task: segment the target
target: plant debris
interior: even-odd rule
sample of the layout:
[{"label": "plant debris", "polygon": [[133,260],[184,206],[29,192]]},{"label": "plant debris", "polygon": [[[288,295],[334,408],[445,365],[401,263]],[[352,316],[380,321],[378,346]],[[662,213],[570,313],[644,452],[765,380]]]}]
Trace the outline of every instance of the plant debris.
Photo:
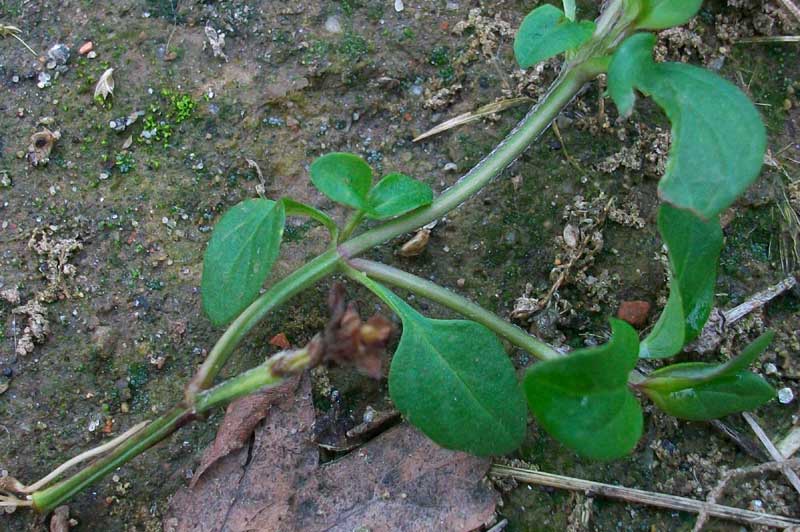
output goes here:
[{"label": "plant debris", "polygon": [[316,335],[307,346],[313,367],[322,362],[330,362],[346,365],[352,365],[365,375],[377,379],[382,378],[382,357],[394,330],[392,323],[381,315],[374,315],[365,322],[360,319],[355,302],[347,303],[344,286],[340,283],[336,283],[332,286],[328,300],[331,317],[323,332]]},{"label": "plant debris", "polygon": [[256,430],[252,445],[221,458],[191,487],[179,491],[170,501],[170,508],[163,522],[165,532],[228,530],[301,530],[308,532],[327,530],[359,530],[384,531],[408,529],[411,523],[417,530],[474,530],[492,521],[499,495],[482,480],[489,465],[487,460],[440,448],[414,429],[404,424],[385,432],[364,446],[337,461],[320,466],[318,446],[310,439],[314,417],[310,380],[307,376],[302,378],[297,390],[277,396],[261,426]]},{"label": "plant debris", "polygon": [[204,29],[204,32],[215,58],[223,58],[227,63],[228,59],[223,50],[225,46],[225,33],[215,30],[211,25],[207,23]]},{"label": "plant debris", "polygon": [[108,68],[100,77],[94,91],[94,98],[104,100],[109,96],[113,96],[113,92],[115,88],[115,83],[113,77],[114,68]]},{"label": "plant debris", "polygon": [[32,166],[46,165],[49,161],[49,158],[56,141],[60,139],[61,135],[59,131],[54,132],[45,127],[43,130],[33,134],[30,139],[30,144],[27,149],[27,158]]}]

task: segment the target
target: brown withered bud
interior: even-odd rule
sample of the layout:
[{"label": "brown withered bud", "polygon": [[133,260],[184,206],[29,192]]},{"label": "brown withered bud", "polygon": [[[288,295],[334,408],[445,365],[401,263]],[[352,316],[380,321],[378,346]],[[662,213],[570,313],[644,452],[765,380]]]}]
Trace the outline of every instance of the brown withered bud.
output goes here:
[{"label": "brown withered bud", "polygon": [[340,283],[335,283],[331,289],[328,299],[331,317],[324,330],[313,338],[307,348],[312,360],[312,366],[324,362],[330,362],[343,365],[353,365],[366,375],[379,380],[382,376],[382,356],[392,335],[394,327],[390,321],[379,315],[374,315],[364,322],[360,318],[355,303],[347,303],[344,286]]}]

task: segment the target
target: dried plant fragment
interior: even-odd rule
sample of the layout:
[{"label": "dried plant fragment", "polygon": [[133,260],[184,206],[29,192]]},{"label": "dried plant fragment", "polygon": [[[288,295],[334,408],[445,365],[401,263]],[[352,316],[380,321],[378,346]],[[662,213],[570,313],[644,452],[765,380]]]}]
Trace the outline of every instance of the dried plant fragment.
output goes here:
[{"label": "dried plant fragment", "polygon": [[47,317],[47,308],[40,302],[34,299],[23,305],[12,309],[13,314],[18,315],[27,316],[27,321],[26,325],[22,331],[22,335],[16,344],[16,354],[23,356],[32,352],[36,344],[40,344],[44,342],[49,332],[49,323]]},{"label": "dried plant fragment", "polygon": [[113,95],[115,84],[113,77],[114,68],[108,68],[101,76],[96,86],[94,93],[94,97],[95,99],[99,98],[105,100],[109,95]]},{"label": "dried plant fragment", "polygon": [[208,24],[204,28],[205,35],[208,40],[208,42],[211,47],[215,58],[223,58],[227,63],[228,59],[223,50],[225,46],[225,33],[216,30]]},{"label": "dried plant fragment", "polygon": [[332,286],[328,300],[331,317],[323,332],[316,335],[309,344],[307,348],[312,361],[312,366],[323,362],[331,362],[344,365],[353,365],[366,375],[379,380],[382,376],[382,356],[391,337],[394,328],[391,322],[381,315],[374,315],[365,322],[361,320],[355,304],[346,302],[346,294],[343,284],[337,283]]},{"label": "dried plant fragment", "polygon": [[52,132],[45,127],[42,131],[34,133],[31,137],[30,144],[27,149],[27,158],[32,166],[46,165],[49,161],[49,157],[56,141],[60,139],[61,135],[59,131]]}]

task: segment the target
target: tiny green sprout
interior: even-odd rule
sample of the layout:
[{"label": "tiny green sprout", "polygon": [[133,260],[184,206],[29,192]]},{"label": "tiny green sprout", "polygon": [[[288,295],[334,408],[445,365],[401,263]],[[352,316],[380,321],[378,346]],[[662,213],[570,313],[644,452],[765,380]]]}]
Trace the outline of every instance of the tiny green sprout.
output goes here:
[{"label": "tiny green sprout", "polygon": [[134,158],[131,152],[123,151],[116,154],[115,161],[115,165],[118,170],[123,174],[127,174],[136,167],[136,163]]},{"label": "tiny green sprout", "polygon": [[[447,190],[435,197],[426,177],[416,178],[395,170],[379,177],[362,157],[348,153],[326,153],[311,162],[308,173],[323,209],[338,204],[334,212],[350,211],[342,224],[319,208],[288,198],[250,198],[230,207],[216,222],[204,256],[201,284],[202,307],[213,325],[227,328],[186,387],[183,400],[139,431],[115,441],[114,450],[65,480],[37,487],[29,497],[34,509],[46,513],[191,421],[237,398],[275,385],[325,359],[330,326],[306,346],[281,352],[257,367],[218,383],[218,376],[244,337],[280,306],[324,279],[339,273],[369,289],[402,322],[402,330],[388,370],[388,393],[404,418],[441,446],[481,455],[505,454],[517,448],[526,436],[529,410],[538,426],[579,456],[608,461],[633,452],[645,427],[640,400],[647,398],[665,413],[686,420],[706,420],[759,407],[775,395],[768,381],[747,369],[767,349],[772,334],[761,336],[734,359],[720,364],[682,361],[643,375],[642,359],[669,358],[682,353],[705,327],[714,302],[717,266],[724,242],[719,217],[759,175],[766,144],[764,128],[754,104],[734,85],[705,69],[685,64],[654,62],[652,55],[655,36],[638,30],[661,29],[685,22],[698,11],[700,0],[611,0],[595,22],[578,20],[576,2],[563,0],[564,11],[548,3],[536,8],[523,20],[514,43],[515,56],[522,69],[564,53],[564,70],[547,93],[498,147]],[[609,93],[623,117],[634,112],[637,93],[653,99],[672,124],[672,141],[666,173],[658,185],[658,229],[669,256],[669,299],[655,325],[643,339],[626,323],[612,319],[609,342],[564,353],[447,288],[389,265],[357,258],[377,247],[439,220],[481,191],[530,146],[587,83],[606,73]],[[324,252],[277,280],[272,271],[281,254],[287,217],[301,217],[328,230],[330,242]],[[189,119],[197,106],[190,96],[163,89],[160,95],[173,105],[166,118],[176,124]],[[519,379],[500,338],[538,358]],[[411,304],[424,297],[460,315],[459,319],[438,319],[424,315]],[[165,141],[172,134],[158,109],[152,106],[143,126]],[[368,48],[363,38],[348,32],[340,43],[339,51],[356,59]],[[131,383],[141,386],[150,376],[144,367],[130,367]],[[131,154],[117,153],[116,164],[123,174],[136,165]],[[429,61],[439,68],[449,64],[446,49],[435,49]],[[336,344],[336,360],[347,361],[358,355]],[[385,286],[390,285],[415,296],[408,301]],[[346,13],[357,5],[349,0],[341,5]],[[160,280],[146,283],[151,290],[161,289]]]}]

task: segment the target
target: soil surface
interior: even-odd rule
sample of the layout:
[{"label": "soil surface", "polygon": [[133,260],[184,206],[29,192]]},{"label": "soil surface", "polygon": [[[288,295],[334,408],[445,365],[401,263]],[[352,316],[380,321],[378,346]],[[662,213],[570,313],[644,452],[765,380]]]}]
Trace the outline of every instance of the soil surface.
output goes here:
[{"label": "soil surface", "polygon": [[[416,143],[411,140],[443,120],[502,98],[540,95],[558,71],[554,60],[526,74],[516,70],[511,45],[514,30],[535,1],[406,1],[401,12],[388,0],[273,2],[126,0],[117,2],[8,0],[0,3],[0,23],[15,25],[40,59],[10,37],[0,41],[0,390],[0,465],[18,479],[33,482],[60,463],[161,412],[181,398],[183,386],[221,333],[202,313],[199,290],[203,252],[214,223],[227,208],[262,191],[268,197],[291,196],[329,211],[341,223],[347,214],[309,186],[307,166],[316,156],[336,150],[361,154],[380,174],[398,170],[424,180],[439,193],[493,149],[527,111],[524,105]],[[445,285],[507,318],[523,301],[546,294],[564,250],[565,229],[575,217],[594,220],[602,245],[591,250],[545,310],[516,320],[550,342],[574,348],[599,343],[608,335],[608,320],[625,300],[651,303],[646,324],[652,325],[667,297],[663,253],[655,226],[656,188],[669,140],[667,121],[654,106],[640,103],[631,120],[620,120],[595,82],[562,115],[557,124],[483,192],[440,221],[421,255],[403,259],[396,251],[412,234],[376,249],[369,255]],[[781,213],[800,210],[799,67],[797,43],[735,43],[739,38],[798,33],[792,19],[769,2],[709,1],[689,28],[662,33],[658,52],[665,58],[706,64],[749,92],[761,111],[769,132],[771,157],[756,185],[724,217],[727,244],[721,261],[717,303],[731,308],[797,269],[798,226]],[[609,464],[581,460],[532,425],[525,445],[512,457],[549,472],[704,499],[726,470],[759,463],[710,424],[678,422],[646,406],[646,434],[632,456]],[[79,530],[159,530],[169,497],[187,484],[223,413],[187,427],[68,503]],[[530,486],[505,484],[498,519],[508,519],[507,530],[690,530],[695,517]],[[800,394],[800,294],[794,290],[737,324],[719,351],[702,359],[723,360],[769,327],[779,333],[758,367],[776,388]],[[237,351],[224,375],[254,366],[276,350],[268,340],[281,331],[294,345],[302,345],[325,324],[327,280],[268,317]],[[344,368],[314,372],[317,417],[348,428],[360,423],[367,407],[387,411],[386,386]],[[732,486],[723,503],[787,515],[800,515],[798,497],[780,476],[751,478]],[[275,279],[324,249],[326,233],[314,224],[291,218]],[[799,420],[796,398],[787,404],[774,401],[754,413],[776,442]],[[33,166],[28,153],[33,133],[57,131],[48,162]],[[46,521],[26,510],[0,518],[1,530],[42,530]],[[114,95],[95,99],[95,84],[113,67]],[[452,314],[425,301],[413,301],[422,311],[441,318]],[[520,372],[534,361],[509,345],[509,352]],[[352,284],[348,291],[371,308],[376,302]],[[722,420],[750,437],[741,415]],[[592,19],[598,7],[579,1],[579,14]],[[208,29],[224,36],[224,48],[210,46]],[[713,520],[709,529],[739,530]],[[93,52],[80,56],[79,49],[90,40]]]}]

